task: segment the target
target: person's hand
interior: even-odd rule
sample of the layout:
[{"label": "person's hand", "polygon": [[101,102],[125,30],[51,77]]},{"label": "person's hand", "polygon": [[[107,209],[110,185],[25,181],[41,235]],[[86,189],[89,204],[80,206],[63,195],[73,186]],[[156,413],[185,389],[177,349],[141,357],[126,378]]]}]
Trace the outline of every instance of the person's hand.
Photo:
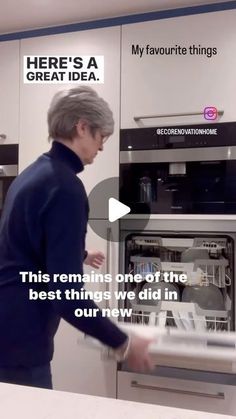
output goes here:
[{"label": "person's hand", "polygon": [[148,349],[150,344],[153,343],[153,339],[149,339],[140,337],[136,335],[132,335],[130,338],[130,346],[127,355],[126,362],[127,360],[127,365],[133,370],[142,372],[146,371],[150,371],[154,369],[154,364],[149,353],[148,354]]},{"label": "person's hand", "polygon": [[99,251],[88,251],[87,254],[86,259],[85,257],[84,264],[85,264],[97,269],[100,268],[103,263],[105,259],[105,257],[103,253]]},{"label": "person's hand", "polygon": [[132,334],[129,338],[129,342],[122,346],[124,347],[119,348],[118,353],[122,359],[122,352],[123,350],[124,359],[127,363],[128,367],[135,371],[144,372],[153,370],[155,366],[148,351],[149,345],[153,343],[153,339],[149,339],[140,337],[136,335]]}]

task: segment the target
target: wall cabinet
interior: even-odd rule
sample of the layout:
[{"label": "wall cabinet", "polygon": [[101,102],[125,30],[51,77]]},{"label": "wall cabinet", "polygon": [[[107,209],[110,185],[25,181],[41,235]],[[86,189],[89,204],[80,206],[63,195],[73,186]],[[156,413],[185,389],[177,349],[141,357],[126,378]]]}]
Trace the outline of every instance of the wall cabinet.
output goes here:
[{"label": "wall cabinet", "polygon": [[0,144],[18,143],[19,139],[19,41],[7,41],[5,42],[0,42],[0,91],[1,95],[0,100]]},{"label": "wall cabinet", "polygon": [[60,90],[77,87],[77,84],[23,84],[23,57],[27,55],[62,55],[69,56],[73,55],[77,56],[86,55],[104,55],[104,84],[97,84],[91,85],[109,104],[114,114],[115,126],[115,132],[107,142],[104,147],[104,151],[98,155],[94,162],[91,166],[87,166],[81,176],[88,193],[99,182],[109,177],[118,176],[119,152],[119,132],[118,128],[119,114],[120,80],[120,27],[113,27],[111,28],[97,29],[57,35],[21,40],[21,84],[20,91],[21,103],[20,136],[21,140],[20,149],[20,170],[22,170],[42,153],[46,151],[49,147],[47,139],[47,111],[52,98],[55,93]]},{"label": "wall cabinet", "polygon": [[118,398],[120,399],[161,405],[180,408],[189,409],[221,414],[234,415],[236,414],[235,398],[236,394],[235,387],[233,386],[192,381],[150,376],[119,371],[118,374]]},{"label": "wall cabinet", "polygon": [[[235,95],[236,85],[235,71],[236,67],[236,56],[233,52],[236,47],[236,34],[235,30],[236,10],[201,14],[126,25],[122,26],[121,99],[121,128],[135,128],[145,126],[156,126],[177,124],[200,123],[206,122],[203,116],[158,118],[142,119],[136,122],[133,118],[139,116],[194,112],[202,112],[205,107],[214,106],[219,110],[224,110],[224,116],[218,121],[233,121],[236,117],[236,99]],[[150,53],[152,48],[180,47],[187,48],[187,55],[174,54],[170,55],[159,53]],[[142,56],[132,53],[132,46],[145,48]],[[217,48],[217,55],[212,55],[212,48]],[[189,47],[195,45],[191,56]]]}]

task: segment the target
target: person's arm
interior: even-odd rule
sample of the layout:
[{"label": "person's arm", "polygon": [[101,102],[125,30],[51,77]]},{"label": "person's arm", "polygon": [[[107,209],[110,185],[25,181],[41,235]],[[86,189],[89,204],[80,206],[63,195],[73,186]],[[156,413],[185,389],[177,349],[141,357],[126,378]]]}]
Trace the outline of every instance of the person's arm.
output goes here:
[{"label": "person's arm", "polygon": [[127,335],[120,330],[109,318],[102,317],[100,309],[95,317],[84,317],[77,318],[73,312],[78,308],[95,310],[99,307],[91,300],[66,300],[64,297],[65,290],[74,288],[77,292],[83,287],[83,283],[53,282],[52,278],[54,274],[83,274],[84,248],[87,219],[87,212],[85,198],[83,188],[78,189],[78,193],[63,191],[55,192],[44,217],[44,235],[46,258],[46,269],[51,278],[48,288],[52,291],[61,290],[62,300],[52,300],[53,307],[59,315],[79,330],[96,338],[104,344],[113,348],[121,347],[127,340]]},{"label": "person's arm", "polygon": [[[87,209],[84,201],[83,190],[81,190],[81,196],[79,192],[75,198],[74,194],[68,192],[56,194],[45,217],[45,245],[47,273],[49,273],[51,277],[55,274],[82,274],[83,270],[84,248],[87,220]],[[52,303],[57,313],[68,322],[75,327],[83,332],[92,336],[113,349],[118,361],[126,360],[129,367],[137,371],[143,371],[154,368],[147,350],[151,341],[141,337],[133,335],[129,337],[110,320],[106,317],[102,317],[100,309],[95,317],[85,317],[77,318],[74,314],[75,309],[79,308],[83,310],[88,309],[98,309],[98,306],[91,300],[72,300],[68,301],[63,298],[60,300],[53,300]],[[84,283],[53,283],[51,280],[48,285],[49,289],[54,291],[60,289],[62,296],[65,290],[73,288],[79,292]]]}]

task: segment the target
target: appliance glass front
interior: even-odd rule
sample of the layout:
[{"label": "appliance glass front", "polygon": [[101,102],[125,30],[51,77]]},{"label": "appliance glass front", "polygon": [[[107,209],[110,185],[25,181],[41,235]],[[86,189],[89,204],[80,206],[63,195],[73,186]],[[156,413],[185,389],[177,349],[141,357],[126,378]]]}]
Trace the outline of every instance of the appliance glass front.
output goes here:
[{"label": "appliance glass front", "polygon": [[7,145],[5,144],[0,146],[0,217],[2,212],[2,211],[7,192],[10,185],[17,175],[18,173],[18,144],[11,144]]},{"label": "appliance glass front", "polygon": [[[120,200],[131,208],[131,213],[138,214],[144,214],[148,213],[157,214],[236,214],[236,123],[206,124],[200,126],[185,126],[180,129],[190,130],[194,129],[199,132],[212,130],[218,134],[212,135],[205,134],[197,135],[184,135],[178,136],[157,134],[159,128],[148,128],[121,130],[120,169]],[[164,132],[171,132],[178,127],[168,127]]]}]

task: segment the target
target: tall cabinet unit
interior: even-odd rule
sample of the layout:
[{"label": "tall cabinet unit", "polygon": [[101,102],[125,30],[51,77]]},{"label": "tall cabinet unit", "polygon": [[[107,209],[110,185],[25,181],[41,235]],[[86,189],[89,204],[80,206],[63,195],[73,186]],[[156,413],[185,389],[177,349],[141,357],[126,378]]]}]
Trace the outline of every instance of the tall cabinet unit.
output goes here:
[{"label": "tall cabinet unit", "polygon": [[[101,181],[110,177],[117,177],[119,173],[119,126],[120,74],[120,27],[112,27],[36,38],[21,40],[21,84],[20,88],[21,98],[20,133],[20,167],[21,171],[41,154],[47,150],[50,146],[47,139],[47,110],[54,94],[60,90],[76,87],[78,84],[23,84],[23,57],[27,55],[75,56],[90,55],[104,55],[104,84],[95,84],[91,85],[109,104],[113,112],[115,123],[115,131],[104,146],[104,151],[98,154],[93,164],[85,167],[84,171],[79,175],[83,182],[88,193]],[[77,330],[73,328],[62,320],[55,341],[55,351],[53,363],[53,374],[54,388],[60,390],[91,394],[110,397],[115,397],[116,391],[116,362],[102,360],[100,353],[78,343],[80,335]],[[101,238],[88,226],[86,248],[102,250],[109,259],[108,263],[102,268],[101,272],[111,269],[117,273],[118,269],[118,245],[110,242],[109,248],[105,239],[107,228],[107,221],[99,219],[95,221],[103,225],[105,237]],[[96,289],[93,285],[89,284],[85,289]],[[93,270],[86,266],[85,273]],[[93,210],[93,217],[97,218],[96,214]]]},{"label": "tall cabinet unit", "polygon": [[[153,118],[154,115],[182,114],[203,112],[205,107],[213,106],[225,112],[219,121],[234,121],[236,114],[236,98],[234,93],[236,89],[235,69],[236,65],[236,56],[233,52],[236,47],[236,34],[235,30],[236,10],[209,13],[126,25],[122,26],[122,61],[121,72],[122,76],[121,91],[121,128],[134,128],[146,126],[157,126],[207,122],[202,115],[176,117]],[[133,119],[142,116],[149,116],[149,118]],[[143,55],[137,52],[143,47]],[[186,55],[182,49],[186,47]]]},{"label": "tall cabinet unit", "polygon": [[[236,56],[233,52],[236,48],[236,33],[235,28],[236,10],[209,13],[126,25],[122,26],[121,77],[121,129],[140,128],[152,126],[166,126],[196,124],[207,122],[201,113],[205,107],[213,106],[224,112],[218,122],[235,121],[236,115],[236,80],[235,76],[236,62]],[[172,405],[177,407],[229,414],[235,414],[235,394],[234,387],[226,385],[176,379],[169,377],[161,377],[153,375],[136,374],[132,372],[119,371],[117,379],[117,398],[163,405]],[[187,49],[187,55],[181,53],[183,47]],[[174,117],[169,114],[186,114]],[[173,48],[172,53],[168,52],[169,47]],[[195,115],[185,115],[191,112]]]},{"label": "tall cabinet unit", "polygon": [[1,94],[0,105],[0,144],[7,144],[18,143],[19,139],[19,67],[19,41],[7,41],[5,42],[0,42],[0,90]]}]

